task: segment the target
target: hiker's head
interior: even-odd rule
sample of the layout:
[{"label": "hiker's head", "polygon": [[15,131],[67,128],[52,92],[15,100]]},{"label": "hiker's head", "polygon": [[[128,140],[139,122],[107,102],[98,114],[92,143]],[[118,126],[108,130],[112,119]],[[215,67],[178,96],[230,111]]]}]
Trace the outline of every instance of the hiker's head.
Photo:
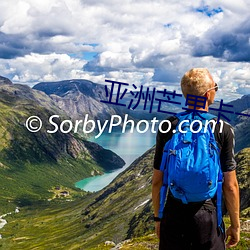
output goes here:
[{"label": "hiker's head", "polygon": [[209,106],[212,102],[213,103],[215,95],[215,91],[217,91],[218,87],[216,83],[214,81],[211,75],[207,69],[205,68],[193,68],[184,74],[181,81],[181,86],[183,94],[186,98],[188,94],[198,96],[204,96],[207,98]]}]

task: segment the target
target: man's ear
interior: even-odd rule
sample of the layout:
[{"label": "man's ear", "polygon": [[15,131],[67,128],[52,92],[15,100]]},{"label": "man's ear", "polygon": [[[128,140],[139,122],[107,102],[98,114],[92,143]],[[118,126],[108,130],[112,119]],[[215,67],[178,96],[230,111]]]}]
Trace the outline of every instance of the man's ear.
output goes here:
[{"label": "man's ear", "polygon": [[211,94],[209,90],[208,92],[205,92],[207,93],[203,96],[206,97],[206,101],[208,104],[209,105],[213,103],[213,100],[211,100]]},{"label": "man's ear", "polygon": [[204,97],[206,97],[207,101],[209,99],[210,95],[209,91],[205,93]]}]

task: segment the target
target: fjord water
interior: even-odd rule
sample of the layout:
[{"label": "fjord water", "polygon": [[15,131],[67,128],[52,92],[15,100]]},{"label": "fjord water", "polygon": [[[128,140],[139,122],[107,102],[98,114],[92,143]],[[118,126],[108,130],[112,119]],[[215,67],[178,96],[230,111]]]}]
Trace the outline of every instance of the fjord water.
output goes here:
[{"label": "fjord water", "polygon": [[100,190],[109,184],[116,176],[127,168],[134,160],[140,156],[154,145],[155,143],[156,134],[151,132],[150,130],[144,133],[140,133],[135,130],[131,134],[129,130],[123,134],[119,131],[112,131],[112,133],[108,133],[102,134],[99,138],[95,139],[94,137],[90,138],[90,141],[97,143],[103,147],[111,150],[120,156],[126,163],[124,167],[109,173],[106,173],[100,176],[96,176],[84,179],[76,183],[76,187],[83,189],[83,190],[92,192]]}]

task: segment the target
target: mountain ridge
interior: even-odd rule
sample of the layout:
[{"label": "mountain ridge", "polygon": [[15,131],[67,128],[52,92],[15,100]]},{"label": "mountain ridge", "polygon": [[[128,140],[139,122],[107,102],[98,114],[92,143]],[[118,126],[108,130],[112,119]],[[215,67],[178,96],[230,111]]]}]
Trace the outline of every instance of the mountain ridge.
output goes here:
[{"label": "mountain ridge", "polygon": [[75,79],[71,80],[67,80],[55,82],[42,82],[37,84],[32,88],[43,92],[50,96],[52,100],[56,103],[58,107],[65,111],[68,115],[70,117],[74,119],[78,119],[88,114],[89,119],[105,121],[115,114],[122,115],[124,114],[118,106],[112,105],[100,102],[101,99],[107,101],[108,99],[106,95],[105,89],[103,85],[97,84],[87,80]]},{"label": "mountain ridge", "polygon": [[[5,189],[4,195],[0,200],[0,209],[7,210],[9,206],[17,206],[24,194],[33,202],[40,199],[50,198],[51,195],[48,190],[57,185],[62,185],[74,188],[75,182],[85,178],[122,167],[125,163],[118,155],[94,143],[85,141],[87,140],[79,135],[67,134],[60,131],[53,134],[47,133],[47,129],[51,129],[52,125],[48,123],[48,119],[51,115],[60,114],[60,118],[55,121],[59,126],[62,120],[69,117],[63,111],[58,109],[51,98],[44,93],[34,90],[27,86],[16,84],[0,84],[0,91],[0,179],[2,187]],[[27,118],[34,115],[39,116],[43,122],[43,126],[39,132],[35,133],[28,131],[25,125]],[[8,180],[12,180],[12,186]]]},{"label": "mountain ridge", "polygon": [[0,84],[10,84],[8,85],[13,84],[8,78],[1,76],[0,77]]}]

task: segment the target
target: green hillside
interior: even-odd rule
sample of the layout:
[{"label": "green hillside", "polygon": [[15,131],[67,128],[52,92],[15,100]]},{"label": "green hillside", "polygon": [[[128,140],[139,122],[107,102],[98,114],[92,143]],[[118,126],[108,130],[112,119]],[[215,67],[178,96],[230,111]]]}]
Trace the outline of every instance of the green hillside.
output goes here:
[{"label": "green hillside", "polygon": [[[0,181],[1,185],[0,208],[0,215],[13,209],[17,206],[30,205],[47,199],[53,197],[54,193],[50,191],[53,187],[58,186],[68,187],[77,191],[74,187],[74,183],[93,174],[99,174],[112,168],[122,167],[125,164],[123,160],[109,150],[105,150],[98,145],[85,141],[83,137],[58,132],[54,134],[50,134],[45,131],[52,128],[47,119],[52,115],[56,114],[60,115],[62,119],[67,117],[63,112],[56,107],[51,99],[45,94],[39,91],[32,90],[28,86],[18,85],[0,84]],[[38,115],[43,122],[43,127],[38,133],[32,133],[27,130],[25,126],[26,119],[33,115]]]},{"label": "green hillside", "polygon": [[[56,122],[60,123],[67,115],[56,106],[50,97],[43,93],[22,85],[0,84],[0,187],[1,191],[0,202],[0,216],[7,213],[12,212],[1,219],[9,222],[0,231],[0,249],[9,250],[57,249],[61,250],[78,249],[109,249],[113,248],[105,245],[105,241],[112,241],[123,249],[157,249],[158,242],[154,235],[154,223],[152,219],[152,211],[151,188],[154,148],[149,150],[131,164],[129,168],[117,176],[113,182],[99,192],[91,193],[82,192],[74,187],[74,182],[94,174],[99,174],[114,167],[121,167],[124,163],[119,157],[110,151],[90,142],[85,141],[81,135],[64,134],[60,132],[51,135],[45,131],[51,127],[47,121],[52,114],[58,114],[62,117]],[[249,216],[249,185],[250,149],[246,148],[240,151],[236,156],[238,167],[237,171],[241,192],[242,226],[242,239],[238,249],[246,249],[250,239],[248,218]],[[32,115],[38,115],[44,123],[40,132],[34,133],[29,132],[24,125],[27,118]],[[15,213],[15,206],[19,207],[20,213]]]},{"label": "green hillside", "polygon": [[102,191],[90,194],[86,194],[81,198],[75,198],[75,201],[67,201],[64,199],[58,199],[38,205],[21,208],[20,213],[7,216],[8,223],[0,232],[3,238],[1,242],[4,249],[88,249],[106,241],[111,240],[119,243],[130,235],[139,234],[143,234],[148,231],[152,231],[154,226],[151,219],[151,200],[144,206],[149,208],[146,213],[147,221],[147,227],[140,230],[135,228],[131,231],[130,227],[137,218],[145,213],[142,203],[146,200],[150,200],[151,164],[154,149],[151,150],[135,161],[127,171],[119,176],[106,188]]},{"label": "green hillside", "polygon": [[241,210],[244,210],[244,215],[250,217],[250,148],[246,148],[237,153],[235,158],[237,163],[237,176],[240,188]]},{"label": "green hillside", "polygon": [[[73,201],[67,201],[64,199],[58,199],[36,206],[26,207],[21,209],[20,213],[7,216],[8,223],[0,232],[3,238],[1,242],[3,249],[58,249],[62,250],[75,249],[89,249],[93,250],[102,249],[111,249],[111,246],[105,246],[105,241],[112,241],[116,244],[120,243],[121,249],[137,249],[135,250],[157,249],[158,242],[155,236],[151,235],[154,231],[154,223],[152,219],[151,185],[152,165],[154,149],[151,149],[133,163],[125,172],[120,174],[111,184],[101,191],[94,193],[86,194],[81,198],[77,198]],[[249,227],[249,218],[241,217],[242,224],[241,241],[239,245],[236,249],[248,249],[250,236]],[[243,165],[249,167],[249,149],[244,149],[236,156],[240,170]],[[243,180],[239,177],[240,186],[245,185]],[[226,224],[228,225],[230,219],[226,218]],[[241,212],[243,216],[246,210]]]}]

